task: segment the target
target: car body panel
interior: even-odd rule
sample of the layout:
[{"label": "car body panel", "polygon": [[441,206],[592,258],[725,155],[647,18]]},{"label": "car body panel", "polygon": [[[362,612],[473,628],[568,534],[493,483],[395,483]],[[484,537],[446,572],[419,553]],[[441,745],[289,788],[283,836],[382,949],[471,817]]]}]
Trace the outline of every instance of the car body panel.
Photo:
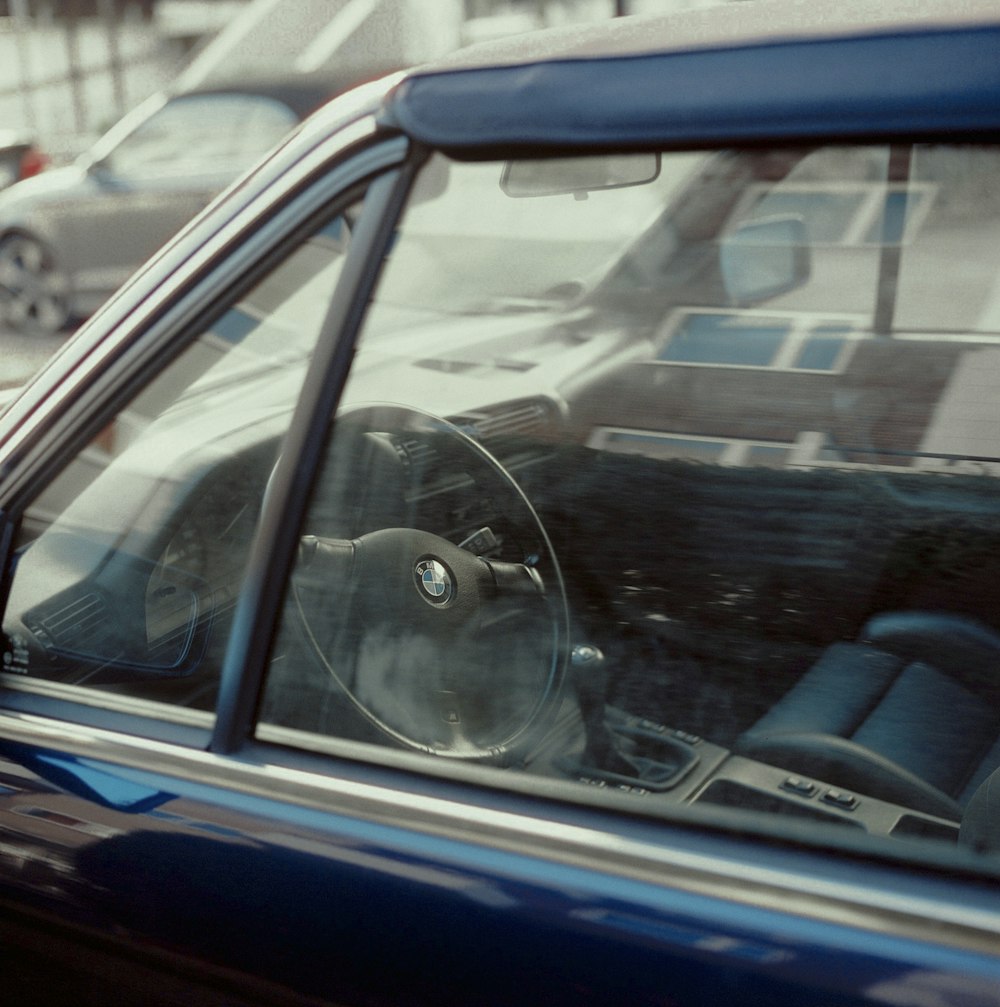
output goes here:
[{"label": "car body panel", "polygon": [[[134,263],[145,261],[171,236],[210,202],[214,195],[231,180],[226,176],[206,178],[202,181],[188,178],[153,187],[131,188],[107,179],[91,169],[75,165],[51,170],[28,181],[36,183],[18,190],[4,209],[7,231],[23,231],[36,236],[52,248],[59,248],[59,261],[87,263],[74,270],[74,296],[78,314],[87,315],[97,307],[134,272]],[[94,243],[94,234],[107,236],[102,242]]]},{"label": "car body panel", "polygon": [[[792,1002],[803,993],[841,1003],[872,1003],[934,991],[947,1002],[955,997],[995,1004],[997,972],[988,935],[996,932],[995,906],[972,889],[960,915],[942,913],[935,894],[941,882],[908,883],[894,900],[870,895],[894,884],[893,872],[875,864],[851,873],[783,844],[761,849],[759,862],[748,869],[736,844],[674,829],[665,850],[663,831],[593,812],[567,811],[545,825],[531,813],[532,800],[491,796],[446,783],[432,799],[402,773],[369,780],[353,771],[334,787],[325,777],[268,763],[266,750],[238,763],[160,745],[131,752],[91,731],[59,742],[60,752],[88,751],[80,762],[156,799],[121,811],[69,798],[15,764],[4,772],[4,819],[31,853],[16,891],[44,917],[56,912],[142,942],[154,937],[156,943],[240,975],[255,975],[306,996],[327,996],[332,972],[343,1001],[466,1003],[483,995],[483,977],[489,975],[491,1003],[523,1003],[524,983],[557,1003],[652,1002],[700,1003],[733,987],[764,1002]],[[388,940],[395,967],[372,978],[370,951]],[[190,914],[190,890],[212,884],[212,909]],[[139,871],[144,883],[132,891],[114,883],[121,870]],[[42,740],[29,725],[5,722],[5,735]],[[176,884],[177,865],[184,864],[185,883]],[[829,969],[831,945],[839,967]]]},{"label": "car body panel", "polygon": [[[5,561],[4,607],[31,583],[9,577],[16,526],[54,472],[104,427],[134,390],[192,339],[192,319],[210,316],[217,297],[278,250],[333,197],[373,180],[338,288],[341,298],[320,329],[309,373],[268,488],[228,646],[217,713],[7,674],[0,704],[0,892],[12,989],[65,1003],[123,1003],[700,1004],[729,998],[761,1003],[1000,1005],[1000,911],[996,871],[970,849],[900,841],[899,852],[857,830],[821,843],[794,819],[753,826],[724,808],[642,810],[643,797],[607,786],[575,800],[558,781],[301,731],[257,721],[273,626],[324,430],[354,355],[353,339],[385,251],[398,246],[398,210],[430,144],[474,160],[492,152],[701,142],[825,136],[938,135],[955,124],[962,137],[995,138],[998,122],[995,27],[786,42],[635,57],[603,98],[637,112],[611,125],[576,75],[595,71],[588,61],[537,63],[492,69],[421,71],[397,88],[378,83],[325,109],[176,238],[94,318],[0,419],[0,534]],[[350,404],[420,386],[448,416],[498,400],[522,399],[547,386],[555,413],[562,394],[592,382],[651,427],[661,387],[647,347],[609,330],[586,341],[568,316],[534,306],[516,313],[429,317],[378,348],[345,393]],[[171,417],[158,451],[141,455],[135,469],[161,481],[145,497],[96,502],[111,531],[140,549],[161,508],[180,508],[188,473],[207,466],[223,437],[260,437],[255,410],[281,406],[287,376],[274,373],[227,389],[216,415],[197,397]],[[932,101],[904,59],[897,105],[874,100],[857,122],[847,115],[859,93],[870,97],[897,45],[913,59],[930,51],[967,69],[976,86],[956,87],[954,103]],[[791,97],[786,76],[817,53],[822,72]],[[645,88],[654,68],[679,82],[655,108]],[[705,77],[721,85],[715,96],[680,84]],[[772,119],[766,98],[781,94],[789,119]],[[68,977],[61,1001],[49,975],[58,965]],[[428,350],[420,362],[404,356],[408,338]],[[649,24],[641,20],[618,29],[634,40]],[[868,84],[844,99],[843,78]],[[605,492],[626,494],[639,483],[610,484]],[[519,102],[530,129],[513,129]],[[552,134],[553,114],[572,128]],[[4,656],[19,670],[16,645]]]}]

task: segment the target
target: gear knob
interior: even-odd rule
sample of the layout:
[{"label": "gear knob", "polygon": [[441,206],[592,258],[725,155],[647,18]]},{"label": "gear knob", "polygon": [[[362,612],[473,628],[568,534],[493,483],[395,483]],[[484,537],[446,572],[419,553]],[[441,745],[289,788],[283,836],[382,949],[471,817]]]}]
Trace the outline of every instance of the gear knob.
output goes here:
[{"label": "gear knob", "polygon": [[605,656],[599,648],[590,643],[580,643],[573,647],[570,659],[571,672],[585,732],[585,744],[584,763],[597,767],[607,766],[614,759],[615,749],[614,742],[605,723],[605,712],[608,681]]}]

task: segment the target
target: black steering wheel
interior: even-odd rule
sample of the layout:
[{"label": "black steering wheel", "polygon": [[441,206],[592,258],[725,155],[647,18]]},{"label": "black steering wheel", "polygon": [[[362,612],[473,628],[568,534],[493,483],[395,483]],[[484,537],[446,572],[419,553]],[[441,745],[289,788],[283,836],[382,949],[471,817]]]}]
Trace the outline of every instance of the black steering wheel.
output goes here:
[{"label": "black steering wheel", "polygon": [[[404,406],[368,406],[339,415],[311,510],[312,534],[303,537],[292,583],[293,601],[306,646],[342,700],[341,705],[403,747],[443,756],[504,763],[525,754],[544,730],[559,701],[568,657],[568,607],[561,573],[543,523],[511,474],[479,443],[445,420]],[[470,531],[468,521],[482,518]]]}]

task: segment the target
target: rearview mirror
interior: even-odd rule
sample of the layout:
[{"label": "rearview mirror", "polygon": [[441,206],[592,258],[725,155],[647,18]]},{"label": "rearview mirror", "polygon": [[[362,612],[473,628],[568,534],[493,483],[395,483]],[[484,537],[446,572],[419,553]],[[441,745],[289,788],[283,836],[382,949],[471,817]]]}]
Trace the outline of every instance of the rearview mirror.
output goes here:
[{"label": "rearview mirror", "polygon": [[583,199],[590,191],[645,185],[655,180],[660,172],[660,155],[656,153],[641,153],[508,161],[504,168],[500,184],[502,191],[510,197],[518,198],[571,194]]},{"label": "rearview mirror", "polygon": [[812,269],[805,225],[800,217],[785,215],[743,222],[733,231],[722,239],[720,250],[720,269],[724,286],[732,306],[742,307],[758,303],[801,286],[808,280]]}]

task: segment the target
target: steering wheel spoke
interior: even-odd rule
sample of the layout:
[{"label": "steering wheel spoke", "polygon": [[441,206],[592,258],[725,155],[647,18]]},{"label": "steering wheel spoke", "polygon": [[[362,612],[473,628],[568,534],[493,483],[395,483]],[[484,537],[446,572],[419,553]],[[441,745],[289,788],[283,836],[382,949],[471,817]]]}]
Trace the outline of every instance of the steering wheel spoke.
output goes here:
[{"label": "steering wheel spoke", "polygon": [[356,543],[351,540],[333,539],[307,535],[300,539],[298,562],[295,573],[297,582],[303,587],[320,588],[328,587],[331,581],[345,581],[351,576],[355,563]]},{"label": "steering wheel spoke", "polygon": [[545,596],[545,585],[540,573],[533,565],[484,559],[480,561],[489,569],[497,594],[503,596],[521,597]]}]

